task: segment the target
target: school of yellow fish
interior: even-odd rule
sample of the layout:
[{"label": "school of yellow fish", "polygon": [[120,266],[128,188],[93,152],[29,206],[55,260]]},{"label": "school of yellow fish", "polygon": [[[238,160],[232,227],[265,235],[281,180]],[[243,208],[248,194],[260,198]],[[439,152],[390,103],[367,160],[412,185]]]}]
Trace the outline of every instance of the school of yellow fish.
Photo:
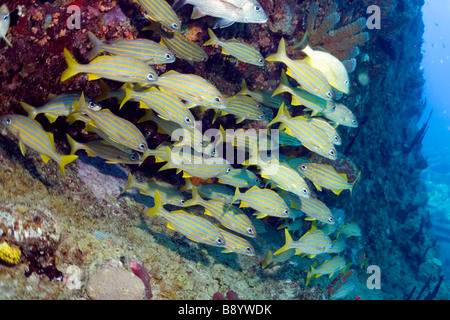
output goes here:
[{"label": "school of yellow fish", "polygon": [[[51,159],[57,162],[64,178],[66,165],[77,159],[75,153],[82,149],[91,157],[101,157],[109,163],[140,164],[148,157],[154,157],[155,162],[166,162],[160,170],[174,169],[185,177],[186,184],[181,190],[170,184],[153,179],[138,183],[131,174],[122,193],[134,187],[142,193],[154,197],[155,206],[147,210],[148,215],[162,215],[167,221],[167,227],[184,235],[192,241],[223,248],[223,252],[233,252],[255,257],[255,249],[245,237],[256,238],[262,221],[250,218],[244,211],[251,212],[259,219],[270,216],[282,219],[286,243],[274,253],[270,252],[263,265],[286,261],[295,255],[313,257],[326,253],[334,255],[318,267],[313,266],[307,273],[307,284],[313,279],[322,275],[331,275],[345,268],[345,259],[338,254],[345,249],[345,236],[361,236],[361,229],[354,223],[345,224],[334,239],[329,237],[335,230],[335,220],[331,211],[323,202],[314,197],[310,186],[314,185],[317,190],[327,189],[337,194],[347,189],[351,191],[357,181],[349,182],[346,175],[339,173],[330,165],[280,154],[278,158],[267,158],[261,154],[280,146],[301,146],[327,159],[336,160],[338,156],[336,149],[342,142],[337,130],[337,126],[357,127],[358,123],[349,108],[337,102],[337,97],[348,94],[350,83],[346,69],[339,60],[325,51],[312,49],[306,42],[302,50],[306,57],[302,60],[293,60],[287,55],[285,39],[280,40],[277,52],[264,58],[255,47],[235,39],[221,40],[209,29],[210,40],[203,44],[221,46],[223,54],[231,55],[242,62],[263,68],[268,60],[286,65],[279,87],[273,92],[248,90],[244,79],[242,90],[232,97],[226,97],[210,82],[196,74],[185,74],[172,70],[159,75],[152,66],[156,64],[169,64],[180,58],[194,63],[207,60],[208,56],[197,43],[185,40],[180,33],[181,23],[175,11],[185,4],[194,5],[192,19],[207,15],[219,18],[214,28],[225,28],[233,23],[266,23],[267,17],[261,5],[255,0],[213,0],[206,2],[198,0],[177,0],[172,8],[165,0],[139,0],[152,24],[148,29],[161,35],[161,43],[145,39],[118,39],[111,43],[104,43],[89,31],[88,35],[93,47],[88,64],[79,64],[68,50],[63,50],[68,68],[61,74],[61,81],[66,81],[80,73],[86,73],[89,80],[108,79],[125,83],[120,90],[112,91],[100,80],[103,93],[93,100],[82,93],[50,96],[46,104],[36,108],[24,102],[20,103],[29,116],[15,114],[1,115],[1,121],[18,140],[23,156],[28,147],[39,153],[45,163]],[[214,141],[198,130],[196,113],[210,107],[216,110],[215,118],[228,114],[234,114],[237,123],[247,120],[268,122],[259,105],[278,109],[277,114],[266,126],[271,137],[252,136],[248,130],[221,127]],[[181,138],[173,142],[164,142],[154,150],[150,149],[144,136],[135,124],[101,107],[98,103],[110,97],[117,98],[122,109],[128,101],[136,101],[147,112],[139,122],[152,120],[157,123],[159,132]],[[96,133],[99,138],[82,144],[66,135],[72,150],[70,155],[61,155],[56,150],[52,134],[46,131],[34,118],[43,113],[52,124],[60,116],[66,117],[68,123],[83,121],[87,131]],[[248,160],[237,164],[222,157],[220,150],[225,142],[248,152]],[[202,206],[207,218],[183,210],[167,211],[165,203],[181,207]],[[289,231],[301,229],[301,218],[313,221],[312,227],[297,240],[293,239]],[[302,105],[310,114],[292,117],[289,111],[290,105]],[[206,179],[217,178],[217,183],[203,183],[197,186],[191,184],[191,177]],[[2,27],[0,36],[6,40],[6,30]],[[280,93],[289,93],[291,100],[286,99]],[[192,194],[189,200],[184,195],[188,190]],[[234,129],[234,137],[228,134],[229,129]],[[275,128],[279,128],[279,134],[273,133]]]}]

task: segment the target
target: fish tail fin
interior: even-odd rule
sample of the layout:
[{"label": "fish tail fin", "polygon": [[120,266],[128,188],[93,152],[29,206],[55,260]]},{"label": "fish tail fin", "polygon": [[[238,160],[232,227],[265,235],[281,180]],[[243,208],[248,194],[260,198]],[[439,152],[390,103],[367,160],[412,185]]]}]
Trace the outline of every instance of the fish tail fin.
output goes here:
[{"label": "fish tail fin", "polygon": [[135,182],[135,180],[131,173],[129,173],[128,178],[127,184],[123,189],[121,193],[122,194],[131,188],[132,188],[132,186]]},{"label": "fish tail fin", "polygon": [[242,89],[235,95],[247,95],[249,92],[249,90],[246,82],[244,78],[242,80]]},{"label": "fish tail fin", "polygon": [[265,58],[266,61],[274,61],[279,62],[283,61],[287,58],[286,47],[285,41],[284,38],[280,38],[282,39],[280,40],[277,53],[271,55]]},{"label": "fish tail fin", "polygon": [[285,70],[282,70],[281,75],[280,81],[280,85],[275,89],[272,95],[273,96],[275,96],[284,92],[289,91],[289,82],[287,78]]},{"label": "fish tail fin", "polygon": [[203,46],[209,46],[207,45],[217,44],[217,37],[214,33],[210,28],[208,28],[208,32],[210,39],[203,44]]},{"label": "fish tail fin", "polygon": [[64,55],[66,62],[68,66],[66,70],[61,74],[61,82],[63,82],[79,73],[79,71],[75,68],[79,65],[78,63],[70,53],[68,49],[64,47]]},{"label": "fish tail fin", "polygon": [[31,119],[35,119],[35,118],[37,114],[36,108],[24,102],[20,102],[21,105],[25,110],[28,114],[28,117]]},{"label": "fish tail fin", "polygon": [[102,80],[100,80],[99,83],[101,91],[101,94],[95,98],[94,102],[96,102],[97,103],[107,99],[110,97],[111,90],[107,84]]},{"label": "fish tail fin", "polygon": [[125,87],[125,96],[122,101],[119,107],[119,111],[127,101],[130,100],[131,92],[132,94],[132,89],[130,84],[126,84]]},{"label": "fish tail fin", "polygon": [[288,250],[289,248],[290,243],[294,241],[293,240],[289,233],[288,228],[285,228],[285,233],[286,241],[285,245],[275,252],[274,255],[277,255]]},{"label": "fish tail fin", "polygon": [[148,215],[158,215],[158,212],[161,207],[162,209],[162,204],[161,197],[159,191],[157,191],[155,192],[154,201],[154,205],[153,207],[148,209],[146,213]]},{"label": "fish tail fin", "polygon": [[3,38],[8,45],[8,46],[12,48],[13,47],[12,44],[8,38],[7,40],[6,34]]},{"label": "fish tail fin", "polygon": [[191,181],[190,178],[186,178],[185,180],[185,184],[184,186],[180,188],[181,193],[182,192],[190,190],[192,190],[192,189],[194,186]]},{"label": "fish tail fin", "polygon": [[197,189],[194,185],[191,190],[192,198],[186,201],[184,205],[186,206],[190,206],[198,204],[202,199],[199,194]]},{"label": "fish tail fin", "polygon": [[276,116],[267,126],[268,127],[269,127],[275,123],[280,122],[285,119],[290,119],[290,116],[288,112],[285,107],[284,103],[282,103]]},{"label": "fish tail fin", "polygon": [[97,56],[102,49],[102,47],[103,43],[90,31],[88,31],[88,36],[93,46],[93,48],[90,53],[89,56],[89,60],[91,60]]},{"label": "fish tail fin", "polygon": [[315,270],[313,266],[311,266],[311,270],[306,272],[308,273],[307,274],[305,286],[308,286],[309,283],[312,279],[314,277],[313,272]]},{"label": "fish tail fin", "polygon": [[65,155],[61,156],[61,161],[60,159],[59,165],[63,178],[65,178],[65,166],[70,163],[76,160],[79,157],[76,155]]},{"label": "fish tail fin", "polygon": [[262,269],[264,269],[268,266],[267,265],[271,263],[273,256],[272,252],[270,251],[269,251],[267,259],[265,260],[264,261],[262,265]]},{"label": "fish tail fin", "polygon": [[172,155],[172,150],[168,147],[166,147],[166,159],[167,163],[164,166],[159,169],[159,171],[162,171],[167,170],[173,168]]},{"label": "fish tail fin", "polygon": [[72,137],[67,134],[66,135],[67,139],[71,148],[71,152],[70,155],[74,155],[80,148],[81,150],[81,144],[73,139]]},{"label": "fish tail fin", "polygon": [[296,49],[304,50],[307,46],[309,39],[309,33],[310,32],[306,31],[300,42],[295,45],[290,49],[294,50],[298,50]]}]

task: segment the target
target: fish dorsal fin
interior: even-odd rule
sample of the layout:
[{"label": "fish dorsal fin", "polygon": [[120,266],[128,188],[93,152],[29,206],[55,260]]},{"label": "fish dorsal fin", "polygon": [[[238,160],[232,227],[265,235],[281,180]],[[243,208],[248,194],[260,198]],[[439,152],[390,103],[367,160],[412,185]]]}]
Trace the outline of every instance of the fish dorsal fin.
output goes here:
[{"label": "fish dorsal fin", "polygon": [[176,231],[176,230],[173,226],[169,220],[167,223],[167,228],[171,229],[172,230]]},{"label": "fish dorsal fin", "polygon": [[197,19],[202,17],[205,16],[205,12],[204,14],[198,7],[194,7],[192,12],[191,19]]}]

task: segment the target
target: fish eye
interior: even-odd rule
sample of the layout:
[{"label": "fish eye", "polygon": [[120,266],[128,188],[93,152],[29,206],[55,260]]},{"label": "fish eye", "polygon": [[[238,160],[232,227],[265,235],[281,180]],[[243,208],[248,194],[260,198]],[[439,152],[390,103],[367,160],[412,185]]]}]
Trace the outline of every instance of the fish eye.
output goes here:
[{"label": "fish eye", "polygon": [[335,151],[334,150],[330,150],[329,153],[330,156],[335,156]]},{"label": "fish eye", "polygon": [[334,139],[337,143],[339,141],[339,137],[335,135],[334,138]]},{"label": "fish eye", "polygon": [[252,234],[254,234],[254,232],[252,228],[248,228],[247,231],[247,233]]},{"label": "fish eye", "polygon": [[10,122],[12,122],[10,118],[6,118],[8,119],[5,119],[5,124],[8,125],[12,123]]},{"label": "fish eye", "polygon": [[214,102],[221,103],[222,101],[223,100],[219,97],[216,97],[214,100],[216,101]]},{"label": "fish eye", "polygon": [[165,59],[169,60],[170,59],[173,57],[168,53],[165,55]]},{"label": "fish eye", "polygon": [[331,99],[332,97],[332,93],[331,92],[327,92],[326,95],[327,97]]},{"label": "fish eye", "polygon": [[185,120],[186,123],[191,123],[191,119],[188,117],[186,117]]},{"label": "fish eye", "polygon": [[144,150],[145,149],[145,145],[143,144],[139,144],[138,148],[141,150]]},{"label": "fish eye", "polygon": [[133,154],[130,155],[129,158],[132,162],[133,161],[137,160],[137,155],[133,153]]},{"label": "fish eye", "polygon": [[178,24],[177,23],[173,23],[172,26],[173,29],[178,29]]},{"label": "fish eye", "polygon": [[186,200],[182,200],[180,201],[181,205],[184,205],[185,201]]},{"label": "fish eye", "polygon": [[306,165],[302,165],[299,167],[303,170],[306,170],[307,168],[307,166]]},{"label": "fish eye", "polygon": [[287,215],[288,213],[289,215],[289,210],[287,207],[283,212],[283,214]]},{"label": "fish eye", "polygon": [[329,217],[328,220],[329,222],[333,222],[334,220],[334,218],[333,217]]},{"label": "fish eye", "polygon": [[211,152],[211,156],[216,157],[217,153],[216,155],[216,151],[214,148]]},{"label": "fish eye", "polygon": [[261,10],[261,6],[257,5],[255,5],[254,8],[255,11],[258,12]]},{"label": "fish eye", "polygon": [[9,14],[5,14],[3,18],[4,21],[8,20],[9,16]]},{"label": "fish eye", "polygon": [[152,81],[156,80],[155,79],[155,76],[154,75],[150,73],[150,74],[147,75],[147,80]]},{"label": "fish eye", "polygon": [[231,172],[231,168],[229,168],[226,170],[226,174],[227,173]]},{"label": "fish eye", "polygon": [[223,242],[221,238],[217,238],[216,241],[217,244],[222,245],[223,243]]},{"label": "fish eye", "polygon": [[264,60],[262,59],[260,59],[258,60],[260,64],[263,64],[264,62]]},{"label": "fish eye", "polygon": [[349,80],[345,80],[344,83],[346,85],[350,84],[349,83]]},{"label": "fish eye", "polygon": [[306,194],[304,195],[308,194],[308,190],[305,188],[302,189],[303,194]]},{"label": "fish eye", "polygon": [[258,118],[261,120],[264,120],[265,116],[264,118],[264,115],[260,115]]},{"label": "fish eye", "polygon": [[353,119],[352,122],[352,124],[356,125],[357,124],[357,120],[355,119]]},{"label": "fish eye", "polygon": [[248,247],[244,250],[246,250],[246,252],[251,253],[252,251],[250,247]]}]

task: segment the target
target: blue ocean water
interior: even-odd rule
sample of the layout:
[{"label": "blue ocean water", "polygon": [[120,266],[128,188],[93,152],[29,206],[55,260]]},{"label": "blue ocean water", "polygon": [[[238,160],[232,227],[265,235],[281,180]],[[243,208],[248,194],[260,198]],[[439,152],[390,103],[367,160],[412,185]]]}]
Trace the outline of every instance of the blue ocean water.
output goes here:
[{"label": "blue ocean water", "polygon": [[441,248],[441,255],[440,259],[443,265],[443,272],[448,281],[450,277],[450,100],[449,96],[450,86],[450,80],[449,76],[450,70],[450,35],[448,31],[450,27],[450,1],[437,1],[427,0],[423,8],[423,17],[425,25],[424,41],[422,50],[423,54],[422,65],[426,82],[424,88],[423,97],[427,104],[427,108],[423,116],[423,123],[427,119],[432,111],[428,129],[423,141],[423,152],[427,158],[429,166],[423,173],[423,177],[426,182],[429,195],[428,207],[432,224],[432,229],[436,235],[437,241]]}]

